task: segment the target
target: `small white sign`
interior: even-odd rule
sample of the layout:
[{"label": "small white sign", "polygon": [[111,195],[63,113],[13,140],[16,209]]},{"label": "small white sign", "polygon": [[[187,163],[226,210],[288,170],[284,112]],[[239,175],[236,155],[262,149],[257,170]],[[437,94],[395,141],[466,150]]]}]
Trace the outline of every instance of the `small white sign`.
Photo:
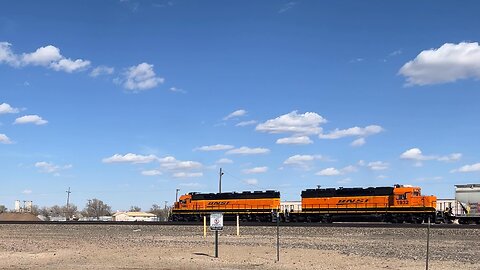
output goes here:
[{"label": "small white sign", "polygon": [[211,213],[210,218],[210,229],[213,230],[223,230],[223,213],[219,212],[214,212],[216,213]]}]

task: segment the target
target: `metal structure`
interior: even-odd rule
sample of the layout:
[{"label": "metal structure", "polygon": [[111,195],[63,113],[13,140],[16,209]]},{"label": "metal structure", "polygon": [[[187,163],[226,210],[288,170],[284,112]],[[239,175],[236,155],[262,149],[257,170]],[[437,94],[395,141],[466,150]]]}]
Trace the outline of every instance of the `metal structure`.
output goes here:
[{"label": "metal structure", "polygon": [[463,184],[461,185],[455,185],[455,198],[459,208],[455,214],[455,216],[460,224],[474,224],[472,223],[480,224],[480,184]]}]

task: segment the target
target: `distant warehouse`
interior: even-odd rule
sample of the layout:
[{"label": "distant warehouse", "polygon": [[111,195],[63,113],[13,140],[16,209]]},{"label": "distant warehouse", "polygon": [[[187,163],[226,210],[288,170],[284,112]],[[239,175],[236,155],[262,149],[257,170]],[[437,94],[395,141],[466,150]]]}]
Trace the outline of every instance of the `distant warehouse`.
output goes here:
[{"label": "distant warehouse", "polygon": [[118,212],[114,214],[113,215],[113,221],[157,221],[157,216],[151,213],[141,212]]}]

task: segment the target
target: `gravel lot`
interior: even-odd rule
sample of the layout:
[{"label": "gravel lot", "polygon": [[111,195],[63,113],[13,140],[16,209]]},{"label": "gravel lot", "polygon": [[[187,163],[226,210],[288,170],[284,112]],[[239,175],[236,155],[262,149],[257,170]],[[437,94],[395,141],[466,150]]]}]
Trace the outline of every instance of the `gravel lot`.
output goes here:
[{"label": "gravel lot", "polygon": [[[219,258],[214,258],[214,241],[213,232],[207,231],[207,238],[203,238],[203,228],[199,226],[152,226],[129,225],[0,225],[0,269],[195,269],[379,269],[425,269],[426,239],[426,229],[410,228],[386,228],[280,227],[280,261],[276,263],[276,227],[241,227],[241,236],[236,236],[236,227],[227,227],[220,234]],[[448,229],[432,228],[430,247],[430,269],[480,269],[480,229]]]}]

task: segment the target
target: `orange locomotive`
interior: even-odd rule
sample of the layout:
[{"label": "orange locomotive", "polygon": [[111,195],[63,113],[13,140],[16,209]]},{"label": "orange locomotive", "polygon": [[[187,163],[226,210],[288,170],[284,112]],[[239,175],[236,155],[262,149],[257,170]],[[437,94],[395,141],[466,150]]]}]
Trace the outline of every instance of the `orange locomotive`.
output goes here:
[{"label": "orange locomotive", "polygon": [[223,212],[225,219],[233,218],[238,214],[241,221],[271,221],[274,213],[280,209],[280,192],[274,191],[253,191],[255,192],[229,193],[190,193],[180,196],[179,201],[175,202],[170,219],[173,221],[199,221],[204,216],[216,211]]},{"label": "orange locomotive", "polygon": [[392,187],[349,188],[308,189],[302,192],[302,207],[301,211],[285,213],[286,219],[292,221],[318,221],[322,222],[343,221],[380,221],[396,223],[410,222],[411,223],[421,223],[430,217],[433,221],[435,218],[436,196],[421,196],[421,188],[417,187],[396,185]]}]

